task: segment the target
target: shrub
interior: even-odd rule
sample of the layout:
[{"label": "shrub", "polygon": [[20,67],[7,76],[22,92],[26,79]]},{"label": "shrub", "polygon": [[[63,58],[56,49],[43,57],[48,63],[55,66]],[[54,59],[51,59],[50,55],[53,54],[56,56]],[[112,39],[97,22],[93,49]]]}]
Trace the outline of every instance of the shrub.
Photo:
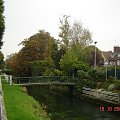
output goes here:
[{"label": "shrub", "polygon": [[112,84],[116,82],[116,78],[111,76],[110,76],[107,81],[108,83]]},{"label": "shrub", "polygon": [[116,81],[115,86],[115,90],[120,90],[120,81]]},{"label": "shrub", "polygon": [[105,80],[105,72],[101,70],[97,69],[90,69],[88,72],[88,73],[90,77],[90,79],[94,80],[96,82],[104,82]]},{"label": "shrub", "polygon": [[82,70],[78,70],[77,72],[77,76],[81,79],[85,79],[89,78],[89,77],[88,73]]}]

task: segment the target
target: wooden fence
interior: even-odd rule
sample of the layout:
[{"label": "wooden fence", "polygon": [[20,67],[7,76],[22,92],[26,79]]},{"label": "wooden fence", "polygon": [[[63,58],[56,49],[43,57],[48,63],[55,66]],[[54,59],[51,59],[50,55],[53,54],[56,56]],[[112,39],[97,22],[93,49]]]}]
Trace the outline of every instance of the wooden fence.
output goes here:
[{"label": "wooden fence", "polygon": [[118,93],[109,92],[101,89],[94,89],[83,87],[83,93],[82,91],[83,95],[83,96],[87,96],[91,98],[97,99],[103,101],[115,104],[120,104],[120,94]]}]

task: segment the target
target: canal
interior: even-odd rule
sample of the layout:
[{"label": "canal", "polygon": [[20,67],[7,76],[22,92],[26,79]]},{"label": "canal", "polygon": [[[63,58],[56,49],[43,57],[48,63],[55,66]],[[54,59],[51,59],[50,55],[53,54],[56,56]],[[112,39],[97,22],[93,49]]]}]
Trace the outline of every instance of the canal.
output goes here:
[{"label": "canal", "polygon": [[106,110],[103,112],[102,113],[99,109],[100,107],[101,106],[94,103],[89,102],[81,100],[79,100],[73,97],[74,96],[70,94],[66,95],[66,94],[64,95],[58,92],[52,90],[48,87],[33,86],[29,86],[28,88],[27,86],[28,93],[29,95],[34,97],[43,107],[47,112],[48,114],[51,118],[51,120],[120,120],[119,110],[119,112],[109,112]]}]

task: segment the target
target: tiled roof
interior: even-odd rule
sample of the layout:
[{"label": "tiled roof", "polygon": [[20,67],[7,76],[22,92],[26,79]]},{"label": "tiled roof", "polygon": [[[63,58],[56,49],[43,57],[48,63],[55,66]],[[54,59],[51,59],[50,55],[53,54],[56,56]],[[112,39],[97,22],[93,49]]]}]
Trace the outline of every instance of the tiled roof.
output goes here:
[{"label": "tiled roof", "polygon": [[108,60],[112,55],[112,51],[106,51],[108,52],[104,51],[102,52],[105,59]]}]

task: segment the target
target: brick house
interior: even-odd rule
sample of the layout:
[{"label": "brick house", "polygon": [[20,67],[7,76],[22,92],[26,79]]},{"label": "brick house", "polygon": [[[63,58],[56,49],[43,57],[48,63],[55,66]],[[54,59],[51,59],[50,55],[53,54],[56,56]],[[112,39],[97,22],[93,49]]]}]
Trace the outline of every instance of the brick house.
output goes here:
[{"label": "brick house", "polygon": [[104,64],[105,66],[108,65],[113,66],[117,65],[115,66],[120,66],[120,47],[118,46],[114,46],[114,51],[112,52],[113,51],[103,52],[104,60]]}]

